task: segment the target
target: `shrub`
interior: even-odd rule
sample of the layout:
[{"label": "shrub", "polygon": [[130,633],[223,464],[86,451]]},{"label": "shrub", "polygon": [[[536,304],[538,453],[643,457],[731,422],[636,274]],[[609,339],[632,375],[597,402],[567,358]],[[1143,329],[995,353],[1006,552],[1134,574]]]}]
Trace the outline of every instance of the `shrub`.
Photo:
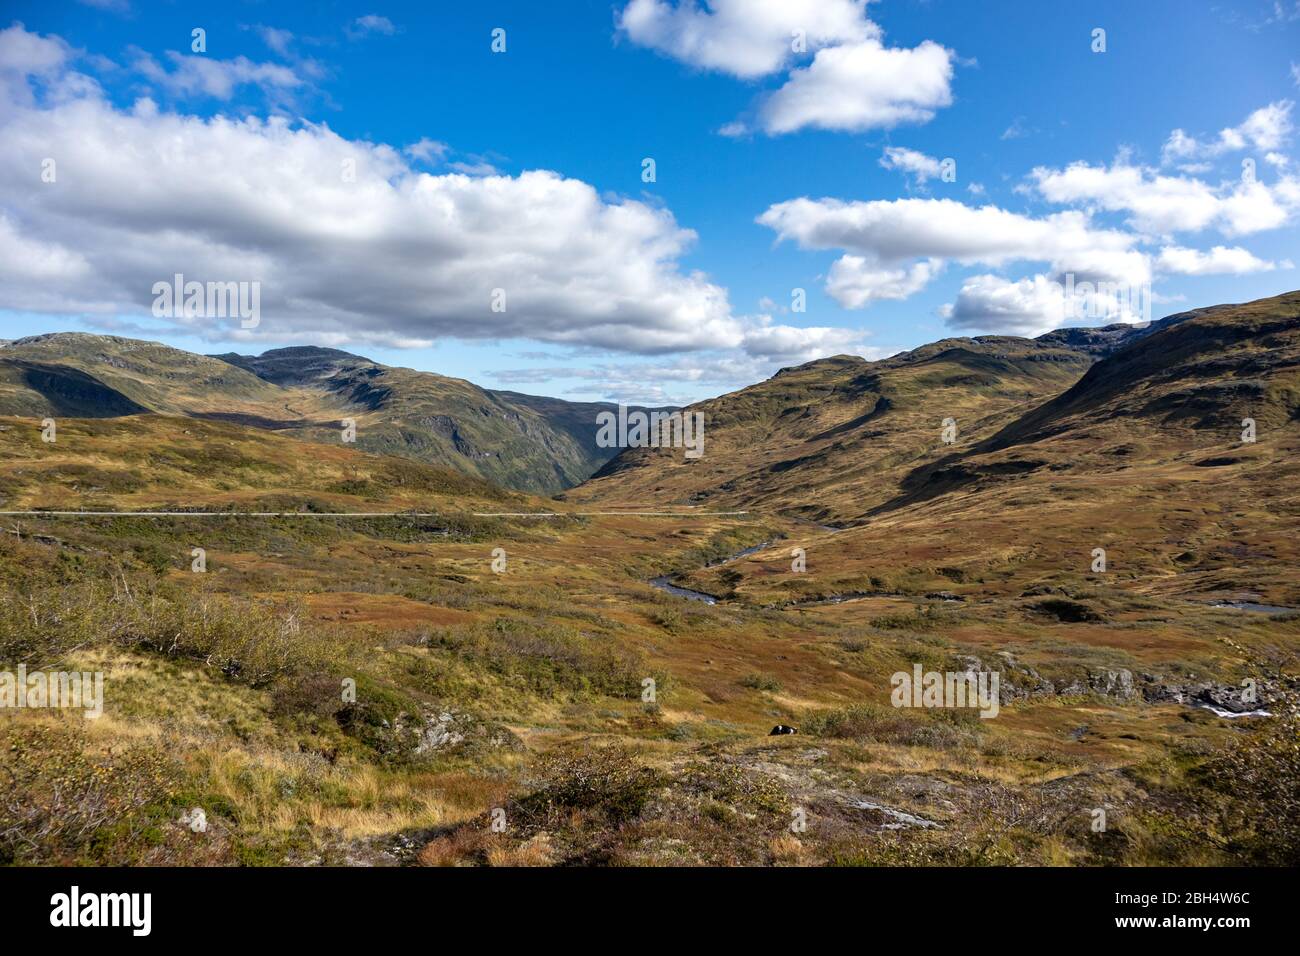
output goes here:
[{"label": "shrub", "polygon": [[775,677],[757,672],[743,676],[738,682],[741,686],[752,689],[766,691],[777,692],[781,690],[781,684]]},{"label": "shrub", "polygon": [[[139,745],[109,753],[96,753],[88,744],[85,733],[47,725],[9,726],[0,737],[0,863],[52,864],[85,861],[87,857],[113,854],[118,860],[127,857],[132,843],[148,839],[157,817],[147,812],[149,805],[167,801],[179,785],[180,769],[165,754]],[[108,842],[97,840],[110,827],[114,838]]]},{"label": "shrub", "polygon": [[576,810],[599,816],[612,825],[620,825],[639,817],[654,793],[664,785],[663,777],[654,769],[640,764],[632,752],[624,747],[610,746],[586,752],[576,751],[548,755],[540,765],[544,782],[539,789],[517,802],[518,811],[525,821],[545,826],[565,812]]}]

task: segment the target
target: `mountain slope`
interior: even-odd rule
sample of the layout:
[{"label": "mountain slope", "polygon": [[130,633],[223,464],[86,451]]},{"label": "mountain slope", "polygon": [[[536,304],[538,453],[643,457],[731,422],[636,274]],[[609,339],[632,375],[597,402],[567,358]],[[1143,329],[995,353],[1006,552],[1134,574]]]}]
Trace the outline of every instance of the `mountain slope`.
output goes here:
[{"label": "mountain slope", "polygon": [[388,366],[339,350],[306,347],[271,350],[261,356],[200,356],[157,343],[82,333],[57,333],[16,340],[0,346],[0,414],[36,417],[48,416],[114,417],[152,412],[241,423],[314,441],[339,442],[344,418],[355,421],[357,448],[442,465],[510,488],[548,494],[578,484],[616,452],[595,446],[595,414],[613,405],[574,403],[482,389],[464,380]]},{"label": "mountain slope", "polygon": [[[0,368],[13,368],[37,363],[49,369],[77,370],[81,381],[93,380],[135,404],[135,411],[123,411],[119,402],[98,411],[92,402],[83,414],[94,417],[111,417],[147,410],[169,414],[192,414],[211,411],[274,407],[283,398],[277,390],[256,376],[220,361],[157,343],[118,337],[77,333],[54,333],[15,340],[0,348]],[[15,376],[11,370],[5,377],[7,386],[1,394],[4,412],[12,414],[16,401],[38,404],[37,395],[58,395],[60,390],[55,382]],[[49,414],[58,412],[57,407],[49,407]]]},{"label": "mountain slope", "polygon": [[140,510],[241,510],[369,512],[379,510],[414,511],[464,511],[469,509],[538,508],[543,502],[452,470],[393,457],[369,454],[338,442],[311,444],[236,423],[194,420],[150,414],[138,414],[117,419],[71,418],[60,420],[57,443],[43,443],[39,429],[23,419],[0,418],[0,507],[7,509]]},{"label": "mountain slope", "polygon": [[[509,487],[546,492],[567,488],[589,475],[600,464],[564,429],[553,426],[544,415],[522,404],[516,404],[464,380],[388,366],[339,350],[305,347],[271,350],[260,356],[225,355],[216,357],[283,389],[327,399],[340,415],[356,421],[358,448],[447,464]],[[319,441],[338,436],[335,422],[306,427],[305,435]]]},{"label": "mountain slope", "polygon": [[[1099,362],[1061,395],[1007,419],[978,441],[950,449],[886,480],[892,492],[839,534],[816,531],[725,567],[695,574],[685,583],[709,593],[730,592],[760,604],[866,593],[953,594],[966,601],[1019,600],[1027,622],[1042,614],[1066,614],[1076,623],[1116,613],[1114,646],[1147,646],[1150,626],[1182,619],[1178,604],[1160,614],[1130,601],[1246,601],[1286,607],[1300,606],[1295,569],[1300,556],[1300,341],[1300,292],[1200,312],[1135,340]],[[790,574],[789,546],[807,548],[808,573]],[[1255,441],[1243,441],[1243,417],[1256,421]],[[1106,565],[1096,568],[1097,549],[1104,551]]]},{"label": "mountain slope", "polygon": [[988,442],[991,448],[1026,442],[1098,419],[1133,418],[1164,429],[1175,427],[1240,431],[1242,418],[1254,417],[1261,426],[1279,426],[1294,419],[1300,406],[1300,292],[1233,306],[1225,306],[1172,317],[1181,320],[1134,341],[1091,368],[1083,378],[1065,393],[1022,417]]},{"label": "mountain slope", "polygon": [[822,522],[850,521],[892,496],[902,475],[924,461],[938,458],[949,448],[941,442],[944,419],[956,421],[958,448],[994,433],[1027,405],[1053,398],[1079,378],[1092,362],[1088,354],[1023,339],[992,336],[975,339],[947,339],[876,363],[845,354],[782,370],[766,382],[690,407],[705,416],[704,455],[691,461],[678,450],[627,449],[582,486],[564,494],[566,500],[650,504],[694,503],[773,510]]}]

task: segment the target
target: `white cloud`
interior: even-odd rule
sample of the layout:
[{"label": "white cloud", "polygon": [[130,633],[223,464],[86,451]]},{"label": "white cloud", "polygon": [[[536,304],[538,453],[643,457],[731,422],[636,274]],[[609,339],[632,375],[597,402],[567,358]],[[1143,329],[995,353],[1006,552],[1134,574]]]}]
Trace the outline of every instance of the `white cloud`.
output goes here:
[{"label": "white cloud", "polygon": [[866,0],[708,0],[706,5],[687,0],[675,4],[661,0],[632,0],[618,16],[618,28],[633,41],[701,69],[716,70],[747,80],[782,71],[795,56],[795,32],[802,32],[808,52],[833,44],[858,42],[879,36],[879,28],[865,17]]},{"label": "white cloud", "polygon": [[[1278,267],[1278,263],[1259,259],[1247,250],[1239,247],[1226,247],[1219,245],[1206,252],[1190,248],[1173,246],[1161,249],[1155,265],[1162,272],[1174,274],[1195,275],[1227,274],[1240,275],[1259,272],[1272,271]],[[1290,262],[1284,262],[1281,268],[1291,268]]]},{"label": "white cloud", "polygon": [[1167,164],[1186,160],[1218,156],[1231,152],[1238,152],[1251,147],[1266,151],[1276,151],[1287,142],[1293,130],[1290,116],[1294,104],[1290,101],[1281,100],[1255,110],[1239,126],[1222,129],[1214,141],[1202,143],[1181,129],[1175,129],[1162,148],[1162,160]]},{"label": "white cloud", "polygon": [[1242,180],[1213,187],[1201,180],[1185,176],[1165,176],[1149,168],[1132,165],[1122,159],[1107,167],[1078,162],[1062,170],[1037,167],[1031,175],[1040,194],[1051,202],[1066,204],[1087,203],[1108,211],[1129,212],[1131,225],[1142,232],[1163,235],[1212,227],[1229,236],[1243,235],[1284,225],[1300,206],[1295,200],[1298,182],[1285,177],[1272,187],[1258,180]]},{"label": "white cloud", "polygon": [[1109,289],[1086,285],[1070,288],[1042,274],[1012,282],[995,275],[984,274],[968,278],[963,284],[954,304],[943,307],[940,312],[950,326],[962,329],[1028,336],[1035,336],[1067,324],[1099,325],[1121,322],[1133,324],[1149,319],[1150,290]]},{"label": "white cloud", "polygon": [[729,353],[703,352],[675,358],[667,362],[599,363],[580,366],[539,366],[488,373],[500,383],[513,387],[534,386],[571,378],[587,384],[570,390],[570,394],[597,395],[608,401],[684,404],[706,393],[747,386],[772,376],[779,368],[800,364],[833,354],[849,353],[873,360],[887,356],[884,350],[864,345],[865,333],[852,330],[825,328],[801,328],[772,325],[762,316],[743,349]]},{"label": "white cloud", "polygon": [[812,200],[804,198],[773,205],[756,220],[776,231],[781,239],[792,239],[802,247],[812,249],[842,249],[880,263],[894,264],[917,259],[953,259],[965,264],[999,265],[1018,260],[1051,262],[1061,271],[1128,277],[1144,272],[1144,257],[1132,250],[1137,238],[1128,233],[1094,227],[1086,213],[1071,210],[1036,219],[988,205],[976,208],[951,199],[906,199],[845,202],[833,199]]},{"label": "white cloud", "polygon": [[71,49],[66,42],[56,36],[43,37],[36,33],[28,32],[21,23],[16,23],[0,32],[0,71],[20,76],[29,75],[45,76],[62,68],[71,56]]},{"label": "white cloud", "polygon": [[290,46],[294,38],[294,34],[288,30],[266,26],[259,24],[254,28],[266,46],[283,57],[290,53]]},{"label": "white cloud", "polygon": [[450,149],[447,143],[423,137],[417,142],[406,147],[403,151],[407,156],[426,162],[437,162],[443,159]]},{"label": "white cloud", "polygon": [[455,161],[449,164],[450,170],[469,176],[495,176],[500,174],[494,165],[485,161],[477,160],[472,162]]},{"label": "white cloud", "polygon": [[0,31],[0,110],[10,108],[11,104],[27,104],[33,101],[27,77],[39,77],[43,82],[61,74],[74,53],[67,43],[57,36],[42,37],[38,34],[26,31],[22,23],[16,22],[11,26]]},{"label": "white cloud", "polygon": [[884,47],[878,40],[867,40],[857,44],[821,49],[807,68],[793,70],[787,82],[764,101],[759,111],[759,123],[767,134],[785,134],[807,127],[844,131],[891,127],[904,123],[923,123],[932,118],[936,109],[951,104],[952,52],[928,39],[913,49]]},{"label": "white cloud", "polygon": [[878,261],[861,256],[844,255],[832,264],[826,286],[827,293],[846,309],[861,309],[875,301],[905,299],[919,291],[942,269],[942,260],[934,259],[923,260],[906,267],[888,267],[880,265]]},{"label": "white cloud", "polygon": [[[790,71],[785,83],[760,103],[755,128],[774,136],[809,127],[845,131],[856,131],[929,121],[936,109],[951,104],[952,52],[929,40],[912,49],[885,47],[880,28],[866,17],[866,0],[679,0],[631,0],[618,16],[618,29],[633,41],[701,69],[715,70],[748,80]],[[750,131],[749,125],[737,119],[719,128],[720,135],[735,137]],[[796,66],[810,54],[814,59],[806,66]]]},{"label": "white cloud", "polygon": [[1018,115],[1001,135],[999,139],[1006,140],[1010,140],[1022,138],[1028,135],[1029,131],[1025,125],[1025,117]]},{"label": "white cloud", "polygon": [[917,183],[923,183],[932,178],[937,178],[941,175],[942,169],[940,160],[915,150],[901,147],[886,147],[879,162],[883,168],[897,170],[910,174]]},{"label": "white cloud", "polygon": [[305,85],[305,81],[289,66],[269,62],[254,62],[243,56],[223,60],[203,55],[190,55],[168,50],[166,56],[173,66],[169,71],[150,55],[135,49],[131,66],[138,72],[174,96],[206,95],[222,100],[229,100],[239,86],[257,86],[273,96],[282,95]]},{"label": "white cloud", "polygon": [[383,16],[370,14],[356,18],[349,26],[346,31],[348,36],[353,39],[358,39],[372,34],[387,35],[394,35],[397,31],[397,27],[391,20]]},{"label": "white cloud", "polygon": [[[153,284],[180,272],[193,281],[260,281],[262,322],[257,330],[238,329],[238,319],[176,319],[175,324],[198,336],[252,340],[423,345],[448,336],[482,341],[514,337],[635,352],[743,347],[751,322],[732,316],[726,290],[678,262],[696,237],[666,210],[632,200],[606,200],[589,184],[540,169],[512,176],[432,175],[413,169],[399,151],[386,145],[347,140],[323,125],[295,124],[283,118],[202,118],[163,111],[146,99],[126,111],[91,93],[57,102],[7,102],[0,111],[0,211],[5,215],[4,256],[14,270],[0,285],[0,308],[137,317],[149,314]],[[58,157],[57,183],[40,182],[41,159]],[[506,312],[492,312],[491,297],[497,287],[506,290]],[[49,264],[44,271],[20,266],[33,261]],[[348,163],[355,167],[355,182],[344,176]]]},{"label": "white cloud", "polygon": [[758,324],[746,330],[741,347],[745,353],[757,359],[784,364],[807,361],[811,359],[854,349],[861,343],[865,335],[857,330],[832,327],[803,327],[770,324],[770,318],[760,317]]}]

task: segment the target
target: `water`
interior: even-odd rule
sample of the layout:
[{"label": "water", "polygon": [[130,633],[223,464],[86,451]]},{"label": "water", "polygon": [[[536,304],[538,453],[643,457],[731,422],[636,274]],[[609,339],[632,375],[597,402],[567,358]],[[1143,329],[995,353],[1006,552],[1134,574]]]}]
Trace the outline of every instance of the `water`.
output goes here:
[{"label": "water", "polygon": [[943,829],[939,823],[908,813],[863,799],[852,802],[852,806],[861,809],[866,809],[879,812],[890,818],[892,822],[882,824],[881,829],[901,829],[909,827],[918,827],[923,829],[934,828]]},{"label": "water", "polygon": [[1250,612],[1270,614],[1282,614],[1292,612],[1300,609],[1288,607],[1270,605],[1245,601],[1233,601],[1229,602],[1211,602],[1210,607],[1241,610]]},{"label": "water", "polygon": [[1211,704],[1203,702],[1196,702],[1194,706],[1211,711],[1212,713],[1221,718],[1258,717],[1268,717],[1272,716],[1271,712],[1264,710],[1256,710],[1244,712],[1237,712],[1229,711]]},{"label": "water", "polygon": [[717,599],[711,595],[672,584],[666,575],[649,580],[652,586],[675,596],[698,601],[711,605],[716,605]]},{"label": "water", "polygon": [[705,567],[710,568],[728,564],[758,552],[768,547],[773,542],[765,541],[736,553],[736,554],[706,564]]},{"label": "water", "polygon": [[[711,605],[717,605],[717,598],[708,594],[679,586],[671,583],[669,576],[660,576],[648,581],[652,586],[667,593],[691,600],[696,600]],[[724,565],[741,559],[762,550],[770,545],[771,541],[765,541],[732,555],[704,565],[709,568]]]}]

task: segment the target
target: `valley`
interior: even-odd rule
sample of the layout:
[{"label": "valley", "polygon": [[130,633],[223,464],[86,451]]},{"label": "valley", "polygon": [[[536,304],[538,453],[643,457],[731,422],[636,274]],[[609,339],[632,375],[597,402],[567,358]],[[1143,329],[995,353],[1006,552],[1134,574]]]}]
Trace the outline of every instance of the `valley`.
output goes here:
[{"label": "valley", "polygon": [[[593,406],[573,409],[311,348],[212,358],[132,344],[50,336],[0,347],[0,655],[4,665],[104,673],[104,716],[24,709],[0,718],[0,855],[8,862],[219,865],[1195,865],[1294,862],[1300,543],[1300,292],[1188,314],[1140,330],[947,340],[878,362],[837,355],[689,408],[705,421],[704,455],[692,460],[683,448],[633,448],[596,461]],[[891,675],[914,671],[999,675],[999,710],[988,720],[972,709],[893,706]],[[356,418],[357,443],[339,441],[337,420]],[[42,441],[40,418],[58,418],[57,442]],[[195,807],[205,811],[202,834],[181,822]]]}]

